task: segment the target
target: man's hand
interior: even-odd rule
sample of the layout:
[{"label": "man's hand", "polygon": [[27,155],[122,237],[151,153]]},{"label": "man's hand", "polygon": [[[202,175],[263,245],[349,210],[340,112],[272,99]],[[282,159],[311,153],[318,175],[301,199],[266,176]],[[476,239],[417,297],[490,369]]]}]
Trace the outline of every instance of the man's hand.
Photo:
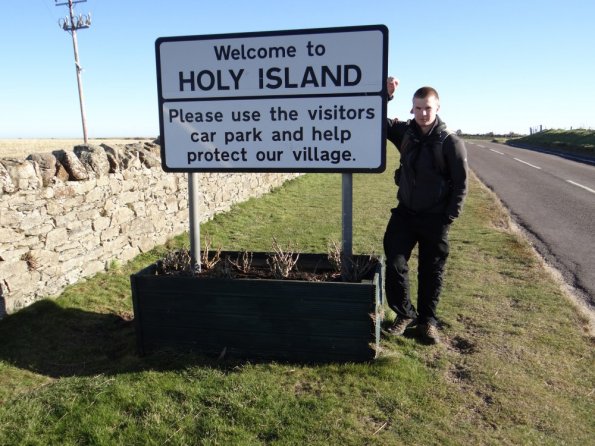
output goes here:
[{"label": "man's hand", "polygon": [[399,80],[398,79],[391,76],[387,78],[387,91],[389,98],[393,98],[392,97],[399,84]]}]

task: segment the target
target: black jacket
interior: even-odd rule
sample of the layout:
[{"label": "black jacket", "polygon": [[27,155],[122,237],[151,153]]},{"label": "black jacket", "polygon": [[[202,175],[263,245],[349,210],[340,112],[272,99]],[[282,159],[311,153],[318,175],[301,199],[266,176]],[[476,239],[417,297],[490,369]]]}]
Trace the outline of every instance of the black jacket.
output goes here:
[{"label": "black jacket", "polygon": [[[446,130],[446,125],[437,117],[435,125],[427,135],[422,135],[421,130],[414,120],[403,122],[395,120],[387,120],[387,138],[401,151],[401,165],[399,175],[399,188],[397,196],[400,206],[415,214],[440,214],[446,223],[451,222],[460,214],[467,191],[467,156],[464,142],[454,134],[448,135],[442,144],[445,168],[443,172],[436,164],[433,145],[440,144],[439,139],[440,133]],[[406,147],[402,147],[404,135],[409,130]]]}]

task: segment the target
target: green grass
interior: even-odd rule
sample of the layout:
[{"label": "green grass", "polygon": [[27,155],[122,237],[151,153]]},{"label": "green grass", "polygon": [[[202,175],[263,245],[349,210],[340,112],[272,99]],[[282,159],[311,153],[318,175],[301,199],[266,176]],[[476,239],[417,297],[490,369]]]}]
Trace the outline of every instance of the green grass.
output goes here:
[{"label": "green grass", "polygon": [[595,130],[577,129],[575,130],[547,130],[517,139],[513,141],[529,144],[582,154],[595,155]]},{"label": "green grass", "polygon": [[[426,346],[411,338],[383,340],[381,356],[371,363],[314,365],[226,360],[162,351],[142,358],[136,356],[128,275],[159,258],[168,248],[188,244],[185,236],[123,265],[115,263],[109,271],[70,287],[56,300],[44,300],[0,322],[0,445],[158,445],[209,444],[362,445],[557,444],[586,445],[595,438],[595,376],[593,340],[584,333],[584,322],[534,256],[529,245],[508,229],[506,217],[491,193],[473,179],[464,213],[451,230],[452,243],[445,288],[439,311],[444,344]],[[325,252],[329,240],[341,238],[340,175],[305,175],[266,196],[245,203],[201,226],[201,230],[225,249],[270,250],[272,235],[282,242],[296,242],[304,252]],[[396,196],[391,174],[397,161],[391,154],[386,174],[354,176],[354,251],[381,253],[383,231]]]}]

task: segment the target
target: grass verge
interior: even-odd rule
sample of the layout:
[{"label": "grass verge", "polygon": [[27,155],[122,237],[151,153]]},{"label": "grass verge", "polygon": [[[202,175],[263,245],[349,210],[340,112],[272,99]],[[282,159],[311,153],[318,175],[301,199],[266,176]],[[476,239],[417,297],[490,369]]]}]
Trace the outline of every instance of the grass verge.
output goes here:
[{"label": "grass verge", "polygon": [[[559,287],[544,270],[528,244],[508,228],[507,217],[491,193],[472,178],[466,209],[451,231],[452,243],[445,288],[439,312],[444,344],[427,346],[410,337],[383,340],[380,358],[371,363],[314,365],[224,360],[164,351],[141,358],[136,356],[128,275],[162,256],[168,248],[188,244],[183,236],[128,263],[68,288],[57,300],[44,300],[0,322],[0,445],[225,444],[391,445],[410,444],[437,445],[478,444],[589,444],[595,436],[595,375],[593,340],[583,332],[584,321],[566,300]],[[329,239],[340,239],[340,175],[306,175],[262,198],[249,201],[201,226],[202,232],[225,249],[270,250],[272,235],[282,242],[295,242],[303,252],[326,252]],[[397,160],[391,154],[387,173],[354,176],[354,251],[381,253],[383,231],[396,195],[391,175]]]},{"label": "grass verge", "polygon": [[586,155],[595,156],[595,130],[578,129],[574,130],[559,130],[551,129],[513,140],[515,142],[533,145],[541,147],[550,148],[573,153]]}]

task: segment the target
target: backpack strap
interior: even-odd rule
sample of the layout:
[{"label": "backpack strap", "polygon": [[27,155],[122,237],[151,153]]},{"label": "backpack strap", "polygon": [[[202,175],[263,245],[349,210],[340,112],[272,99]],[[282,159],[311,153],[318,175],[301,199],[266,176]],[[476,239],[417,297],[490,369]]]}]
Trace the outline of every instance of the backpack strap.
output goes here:
[{"label": "backpack strap", "polygon": [[412,139],[415,140],[415,136],[413,132],[409,127],[404,134],[399,148],[400,150],[401,155],[401,159],[403,159],[406,152],[407,152]]},{"label": "backpack strap", "polygon": [[399,148],[400,156],[399,165],[394,174],[394,180],[396,185],[399,185],[401,170],[403,165],[403,161],[411,143],[415,141],[415,136],[413,132],[410,128],[407,128],[402,138]]},{"label": "backpack strap", "polygon": [[441,175],[445,175],[447,173],[446,164],[446,160],[443,149],[443,144],[447,137],[454,133],[447,128],[440,129],[438,136],[438,143],[433,144],[433,149],[434,159],[435,165]]}]

